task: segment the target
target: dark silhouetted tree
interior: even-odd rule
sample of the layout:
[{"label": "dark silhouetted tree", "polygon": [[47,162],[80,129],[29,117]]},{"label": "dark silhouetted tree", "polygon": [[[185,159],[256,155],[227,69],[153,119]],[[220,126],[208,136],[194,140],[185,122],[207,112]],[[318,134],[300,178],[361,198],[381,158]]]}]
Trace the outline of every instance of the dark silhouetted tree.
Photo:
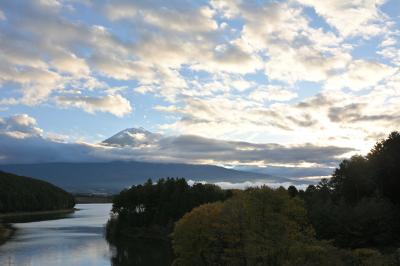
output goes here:
[{"label": "dark silhouetted tree", "polygon": [[288,187],[288,192],[291,197],[296,197],[298,195],[298,191],[296,187],[292,185]]}]

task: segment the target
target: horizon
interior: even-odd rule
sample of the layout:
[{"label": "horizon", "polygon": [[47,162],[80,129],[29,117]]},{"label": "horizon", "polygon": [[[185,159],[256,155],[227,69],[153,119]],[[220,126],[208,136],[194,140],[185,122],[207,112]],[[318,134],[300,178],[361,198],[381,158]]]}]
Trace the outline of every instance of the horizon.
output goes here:
[{"label": "horizon", "polygon": [[[7,1],[0,2],[0,57],[3,63],[0,69],[0,164],[52,162],[125,161],[165,162],[214,165],[287,177],[300,181],[329,177],[342,160],[356,154],[365,155],[375,143],[400,127],[400,52],[400,3],[394,0],[340,1],[289,0],[285,1],[112,1]],[[125,141],[103,142],[122,132]]]}]

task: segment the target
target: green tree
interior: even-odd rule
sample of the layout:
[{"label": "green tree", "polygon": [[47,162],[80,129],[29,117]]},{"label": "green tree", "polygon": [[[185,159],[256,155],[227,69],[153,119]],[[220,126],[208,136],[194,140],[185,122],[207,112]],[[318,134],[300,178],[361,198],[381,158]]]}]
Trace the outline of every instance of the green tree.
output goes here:
[{"label": "green tree", "polygon": [[124,190],[114,198],[112,211],[114,216],[109,222],[107,228],[107,234],[110,239],[124,231],[131,231],[135,229],[142,232],[148,229],[165,234],[172,231],[174,223],[185,214],[201,204],[223,200],[230,196],[231,191],[226,191],[217,186],[209,184],[196,184],[189,186],[184,178],[168,178],[166,179],[160,179],[156,184],[149,180],[144,184],[133,186],[129,189]]},{"label": "green tree", "polygon": [[[173,247],[177,256],[175,265],[291,265],[295,261],[303,265],[317,265],[316,258],[312,253],[317,250],[324,249],[324,247],[319,248],[314,237],[314,232],[307,219],[307,213],[300,198],[291,198],[285,189],[274,190],[264,187],[248,189],[244,192],[238,192],[231,198],[221,203],[202,205],[186,215],[176,223],[172,236],[173,240]],[[304,249],[309,250],[308,256],[299,257],[299,251]]]},{"label": "green tree", "polygon": [[222,261],[221,254],[223,254],[223,247],[220,236],[222,223],[219,220],[222,209],[222,205],[221,201],[216,203],[205,204],[194,209],[190,212],[186,214],[176,223],[174,232],[173,233],[173,245],[177,258],[174,262],[174,265],[191,265],[195,266],[206,265],[221,265]]},{"label": "green tree", "polygon": [[298,195],[298,191],[296,187],[292,185],[288,187],[288,192],[291,197],[294,197]]},{"label": "green tree", "polygon": [[377,143],[367,156],[366,158],[368,159],[373,177],[373,180],[379,192],[396,204],[400,204],[400,192],[399,194],[400,186],[400,132],[392,132],[387,139],[385,139]]}]

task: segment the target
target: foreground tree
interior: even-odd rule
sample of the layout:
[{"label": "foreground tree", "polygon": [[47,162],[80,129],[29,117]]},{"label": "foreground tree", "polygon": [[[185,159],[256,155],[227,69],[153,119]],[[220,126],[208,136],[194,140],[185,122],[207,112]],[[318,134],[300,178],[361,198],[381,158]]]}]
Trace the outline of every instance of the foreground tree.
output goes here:
[{"label": "foreground tree", "polygon": [[[322,242],[318,242],[314,237],[314,232],[307,219],[307,214],[302,201],[298,198],[291,198],[285,189],[280,189],[275,191],[266,187],[249,189],[243,192],[238,192],[230,199],[226,201],[203,205],[190,212],[177,222],[172,236],[174,250],[177,256],[174,265],[335,265],[341,258],[331,258],[337,251],[332,247]],[[326,258],[330,258],[331,264]]]}]

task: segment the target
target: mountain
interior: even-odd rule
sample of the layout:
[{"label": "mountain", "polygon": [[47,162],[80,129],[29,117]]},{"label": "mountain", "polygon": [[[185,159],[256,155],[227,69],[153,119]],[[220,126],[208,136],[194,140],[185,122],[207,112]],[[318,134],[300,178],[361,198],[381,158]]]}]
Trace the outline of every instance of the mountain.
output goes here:
[{"label": "mountain", "polygon": [[95,192],[114,193],[133,185],[142,183],[151,178],[155,180],[168,177],[183,177],[189,180],[213,182],[238,182],[262,180],[266,182],[294,182],[285,178],[277,178],[269,175],[235,170],[209,165],[198,165],[174,163],[157,163],[128,161],[117,161],[115,162],[79,163],[49,163],[0,165],[0,169],[3,171],[29,176],[49,182],[66,190],[72,192]]},{"label": "mountain", "polygon": [[[210,165],[199,165],[179,163],[163,163],[144,160],[147,162],[137,161],[91,162],[64,162],[52,163],[18,164],[0,165],[0,170],[22,175],[31,176],[51,183],[61,187],[70,192],[95,192],[114,193],[131,186],[145,182],[149,178],[156,180],[160,178],[175,177],[183,177],[188,180],[214,182],[227,182],[236,183],[248,181],[262,181],[265,183],[278,183],[287,182],[296,183],[295,181],[284,178],[278,178],[267,174],[236,170]],[[100,143],[101,145],[116,148],[124,148],[124,152],[152,149],[157,147],[162,151],[171,151],[171,146],[167,146],[159,147],[160,143],[167,144],[171,144],[171,139],[166,139],[160,134],[153,133],[141,128],[129,128],[121,131]],[[202,139],[196,141],[194,145],[186,141],[187,135],[172,143],[172,153],[177,149],[182,152],[181,157],[184,158],[185,154],[188,154],[188,148],[192,152],[204,152],[203,148],[205,144]],[[225,147],[211,144],[212,149],[208,149],[214,152],[223,149],[225,153],[230,151]],[[193,142],[193,135],[191,139]]]},{"label": "mountain", "polygon": [[141,127],[139,128],[129,128],[121,131],[109,138],[103,141],[102,144],[113,146],[127,146],[138,147],[144,145],[149,145],[160,139],[163,135],[150,132]]}]

